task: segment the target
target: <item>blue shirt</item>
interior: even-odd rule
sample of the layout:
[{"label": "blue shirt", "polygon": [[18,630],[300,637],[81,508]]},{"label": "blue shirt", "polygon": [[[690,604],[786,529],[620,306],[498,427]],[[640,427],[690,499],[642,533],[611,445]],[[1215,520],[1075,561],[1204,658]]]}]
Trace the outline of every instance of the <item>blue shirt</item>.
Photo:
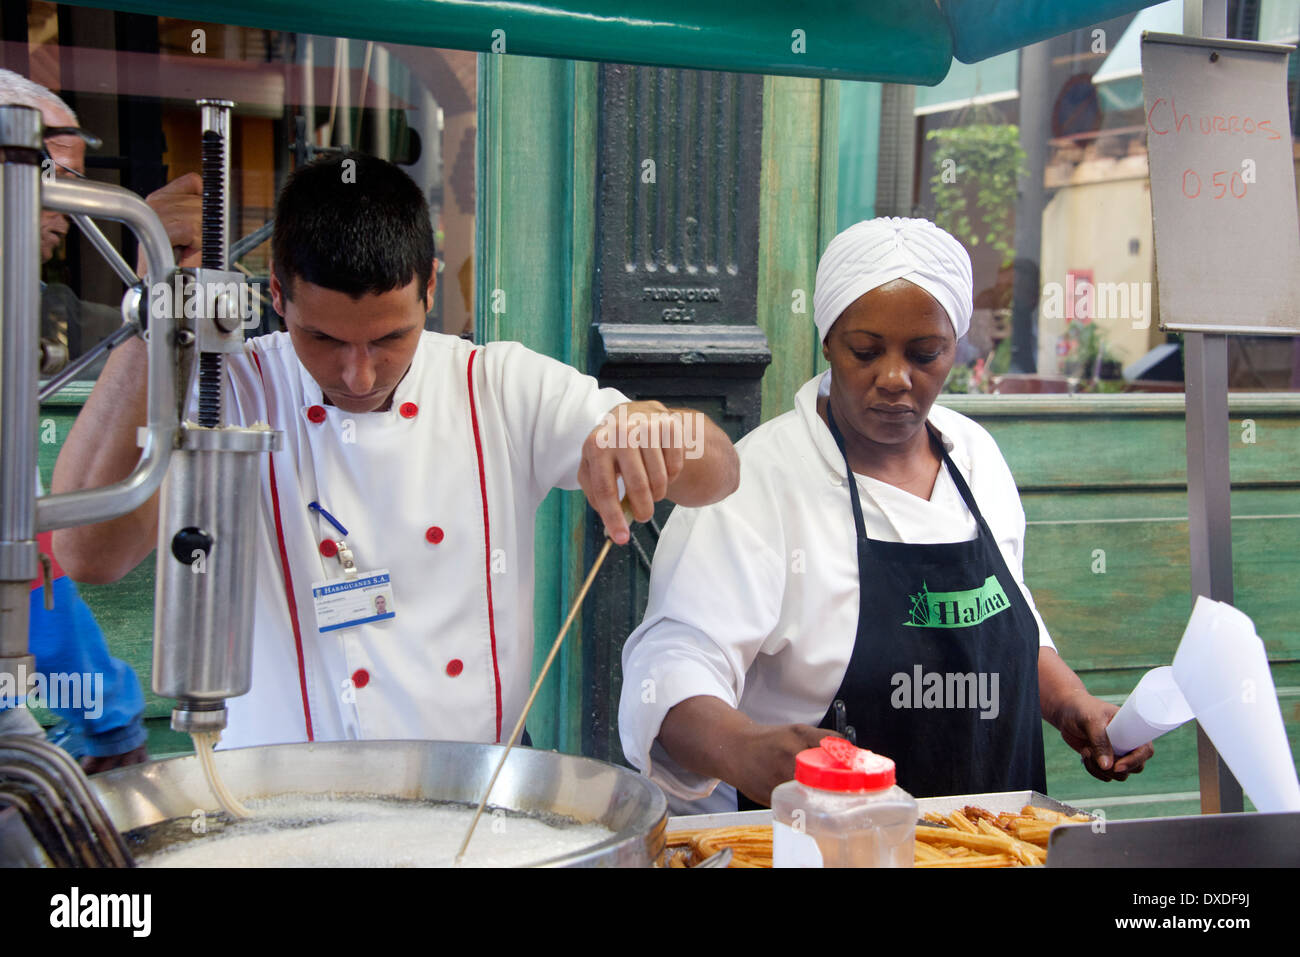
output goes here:
[{"label": "blue shirt", "polygon": [[[73,734],[82,742],[85,755],[101,757],[125,753],[143,745],[148,737],[143,722],[144,698],[139,679],[128,664],[112,657],[100,627],[71,579],[62,576],[53,580],[54,610],[45,609],[43,588],[33,588],[30,593],[29,652],[35,657],[39,680],[45,684],[40,702],[68,723]],[[17,703],[0,697],[0,709]],[[76,693],[70,696],[66,690],[76,685]]]}]

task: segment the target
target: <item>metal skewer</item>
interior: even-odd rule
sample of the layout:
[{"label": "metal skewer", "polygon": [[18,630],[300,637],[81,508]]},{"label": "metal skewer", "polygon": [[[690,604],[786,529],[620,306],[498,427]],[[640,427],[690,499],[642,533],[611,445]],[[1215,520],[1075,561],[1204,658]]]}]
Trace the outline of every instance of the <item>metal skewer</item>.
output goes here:
[{"label": "metal skewer", "polygon": [[[529,712],[568,631],[594,579],[613,544],[612,539],[607,539],[591,568],[562,626],[551,650],[541,669],[521,714],[507,742],[506,750],[501,755],[454,860],[454,866],[460,866],[470,841],[497,779],[512,748],[515,740],[519,737]],[[624,514],[631,522],[628,506],[624,503]]]}]

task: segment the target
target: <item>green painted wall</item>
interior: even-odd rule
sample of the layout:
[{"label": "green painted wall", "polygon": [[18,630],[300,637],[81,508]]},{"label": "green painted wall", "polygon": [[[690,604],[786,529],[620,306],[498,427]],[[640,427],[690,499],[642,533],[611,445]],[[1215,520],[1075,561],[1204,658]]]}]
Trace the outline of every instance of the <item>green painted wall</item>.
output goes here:
[{"label": "green painted wall", "polygon": [[[1060,652],[1094,694],[1121,704],[1146,669],[1171,663],[1191,611],[1184,406],[1182,395],[1120,395],[1112,396],[942,396],[940,402],[974,418],[993,434],[1016,479],[1026,515],[1026,582]],[[1230,451],[1234,604],[1252,618],[1269,657],[1293,756],[1300,761],[1300,591],[1294,586],[1300,576],[1300,477],[1296,473],[1296,449],[1300,448],[1300,394],[1235,394],[1230,397]],[[1122,784],[1098,782],[1083,770],[1076,754],[1045,724],[1049,788],[1054,797],[1119,818],[1195,813],[1200,809],[1195,730],[1190,724],[1161,738],[1148,768]]]},{"label": "green painted wall", "polygon": [[[594,239],[596,65],[551,59],[482,55],[479,68],[479,119],[476,334],[478,341],[513,340],[581,369],[586,370]],[[583,575],[581,522],[586,506],[582,493],[555,491],[545,500],[537,515],[535,559],[535,674],[548,653]],[[581,629],[571,629],[526,724],[536,746],[577,751],[580,735],[575,721],[581,683]]]},{"label": "green painted wall", "polygon": [[799,386],[814,374],[817,339],[812,319],[814,282],[824,207],[821,187],[823,151],[817,147],[822,138],[823,85],[820,81],[785,77],[765,77],[763,99],[762,169],[760,173],[758,323],[767,337],[773,358],[762,380],[762,413],[764,421],[793,407],[793,397]]},{"label": "green painted wall", "polygon": [[837,213],[836,221],[829,224],[833,233],[861,220],[875,217],[877,178],[879,161],[881,96],[881,85],[876,83],[841,81],[832,81],[839,90]]}]

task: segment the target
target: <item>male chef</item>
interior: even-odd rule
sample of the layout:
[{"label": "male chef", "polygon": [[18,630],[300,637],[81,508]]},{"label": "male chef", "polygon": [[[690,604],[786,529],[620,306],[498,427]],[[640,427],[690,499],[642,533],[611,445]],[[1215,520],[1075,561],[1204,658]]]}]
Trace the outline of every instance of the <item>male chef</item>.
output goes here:
[{"label": "male chef", "polygon": [[[248,490],[247,506],[261,511],[251,692],[230,702],[225,747],[322,740],[419,738],[496,742],[516,723],[527,695],[533,654],[534,516],[551,488],[582,488],[616,544],[630,535],[619,504],[619,479],[636,520],[648,520],[659,498],[699,507],[726,497],[738,485],[738,457],[723,432],[701,415],[704,440],[690,457],[680,441],[689,412],[627,399],[571,368],[509,341],[481,346],[423,328],[435,286],[433,238],[427,204],[417,184],[391,163],[353,153],[324,159],[296,171],[282,189],[275,212],[270,295],[288,330],[253,339],[226,362],[225,417],[231,425],[263,422],[284,433],[283,449],[266,457],[259,488]],[[145,424],[145,343],[134,340],[115,350],[60,453],[53,478],[56,493],[104,485],[127,476],[137,459],[136,428]],[[157,497],[123,518],[55,534],[58,561],[79,581],[113,582],[134,567],[155,547],[159,505]],[[370,590],[361,612],[350,611],[337,585],[361,582]]]}]

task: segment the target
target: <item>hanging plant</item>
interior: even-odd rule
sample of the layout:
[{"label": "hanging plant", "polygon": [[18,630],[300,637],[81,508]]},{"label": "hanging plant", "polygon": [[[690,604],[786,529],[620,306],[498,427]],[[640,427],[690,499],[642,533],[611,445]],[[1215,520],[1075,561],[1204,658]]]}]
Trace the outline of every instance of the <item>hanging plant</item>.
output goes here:
[{"label": "hanging plant", "polygon": [[[973,124],[929,131],[926,138],[937,142],[934,158],[936,173],[930,178],[936,210],[935,222],[972,249],[984,243],[999,251],[1004,267],[1014,259],[1014,217],[1018,179],[1024,173],[1025,155],[1019,141],[1018,127],[1010,124],[978,122]],[[973,196],[974,208],[969,207]]]}]

